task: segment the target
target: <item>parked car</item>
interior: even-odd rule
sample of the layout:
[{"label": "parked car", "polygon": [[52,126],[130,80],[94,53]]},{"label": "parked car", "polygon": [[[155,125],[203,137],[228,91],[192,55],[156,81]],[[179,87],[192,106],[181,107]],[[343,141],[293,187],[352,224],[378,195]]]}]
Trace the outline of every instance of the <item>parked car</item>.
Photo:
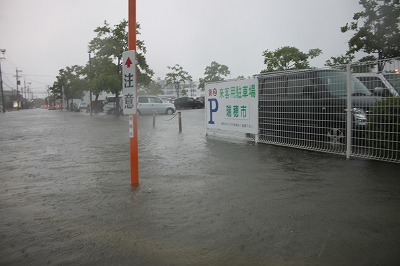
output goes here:
[{"label": "parked car", "polygon": [[[109,115],[113,114],[114,116],[117,106],[116,101],[116,97],[114,96],[107,96],[104,101],[103,110],[104,113]],[[121,114],[122,116],[123,110],[123,103],[122,96],[120,96],[119,99],[119,114]]]},{"label": "parked car", "polygon": [[[259,75],[259,122],[261,135],[277,135],[283,138],[287,133],[300,134],[314,139],[332,143],[344,143],[346,130],[347,90],[347,76],[346,72],[334,69],[311,69],[311,70],[277,72]],[[351,97],[353,122],[352,126],[354,139],[362,139],[367,127],[367,115],[370,107],[382,98],[374,96],[366,86],[352,75],[352,92]]]},{"label": "parked car", "polygon": [[79,110],[78,105],[75,103],[70,103],[69,110],[69,111],[78,112]]},{"label": "parked car", "polygon": [[156,96],[146,95],[142,95],[138,97],[137,113],[140,115],[152,114],[154,110],[157,114],[174,114],[176,110],[174,104],[162,101],[162,99]]},{"label": "parked car", "polygon": [[396,91],[398,95],[399,98],[400,94],[400,74],[396,73],[385,73],[384,76],[393,87]]},{"label": "parked car", "polygon": [[79,102],[78,108],[79,110],[86,109],[87,108],[87,104],[85,102],[81,102],[80,104]]},{"label": "parked car", "polygon": [[91,109],[89,104],[86,109],[86,113],[90,113],[91,111],[96,114],[99,113],[103,112],[104,111],[103,106],[104,108],[104,102],[102,100],[98,100],[96,101],[92,101]]},{"label": "parked car", "polygon": [[183,97],[176,99],[174,102],[174,104],[177,110],[178,109],[186,108],[197,109],[204,108],[204,103],[195,99],[191,97]]},{"label": "parked car", "polygon": [[395,82],[399,83],[399,77],[392,78],[392,76],[387,76],[381,73],[354,73],[353,75],[363,83],[370,91],[376,95],[384,97],[390,97],[395,96],[399,97],[399,92],[397,87],[397,89],[393,86]]},{"label": "parked car", "polygon": [[175,98],[176,97],[170,96],[157,96],[160,98],[165,102],[169,103],[173,103]]},{"label": "parked car", "polygon": [[197,98],[195,99],[204,103],[205,101],[205,97],[204,96],[195,97]]}]

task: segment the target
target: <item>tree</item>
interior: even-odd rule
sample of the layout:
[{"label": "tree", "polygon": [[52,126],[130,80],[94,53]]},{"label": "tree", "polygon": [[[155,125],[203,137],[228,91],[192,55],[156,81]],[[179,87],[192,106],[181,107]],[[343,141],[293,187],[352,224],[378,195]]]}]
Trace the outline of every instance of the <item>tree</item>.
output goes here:
[{"label": "tree", "polygon": [[143,95],[157,95],[164,94],[161,84],[158,83],[154,81],[151,81],[149,85],[146,87],[139,87],[139,89],[138,94]]},{"label": "tree", "polygon": [[199,79],[199,84],[198,88],[204,91],[206,83],[213,82],[223,81],[225,76],[226,78],[230,73],[229,68],[225,65],[220,64],[214,61],[212,61],[210,66],[207,66],[204,73],[205,77]]},{"label": "tree", "polygon": [[180,84],[181,82],[185,83],[187,81],[191,82],[193,78],[189,75],[187,71],[184,71],[182,67],[178,64],[177,63],[174,67],[168,66],[167,68],[172,71],[171,72],[166,74],[166,78],[165,78],[167,86],[168,85],[173,85],[175,88],[177,95],[178,99],[179,98],[180,90]]},{"label": "tree", "polygon": [[341,69],[346,68],[346,65],[352,63],[353,59],[354,59],[354,55],[339,55],[341,56],[333,57],[333,56],[328,60],[326,61],[325,66],[341,68]]},{"label": "tree", "polygon": [[75,99],[82,98],[84,93],[83,93],[85,85],[85,81],[82,77],[82,67],[75,64],[74,66],[59,70],[59,74],[56,78],[56,80],[53,85],[50,89],[55,96],[59,98],[62,97],[62,89],[64,89],[64,96],[67,101]]},{"label": "tree", "polygon": [[[118,98],[122,88],[121,79],[122,55],[123,52],[128,50],[128,22],[124,20],[112,28],[105,20],[104,26],[96,28],[95,31],[97,35],[89,44],[89,51],[95,53],[95,56],[110,58],[115,65],[114,72],[119,75],[119,87],[115,86],[108,87],[107,91],[113,93]],[[145,58],[146,48],[143,41],[137,39],[136,58],[137,56],[138,66],[137,71],[138,85],[148,86],[151,83],[151,77],[155,74],[149,67]],[[140,36],[140,24],[136,23],[136,34]],[[119,100],[116,103],[117,111],[119,108]],[[118,117],[119,112],[116,113]]]},{"label": "tree", "polygon": [[308,60],[316,57],[323,53],[319,48],[311,49],[307,53],[301,52],[297,47],[284,46],[274,51],[270,51],[266,50],[263,53],[264,59],[264,63],[268,67],[260,72],[263,73],[274,71],[286,70],[297,69],[306,69],[310,67]]},{"label": "tree", "polygon": [[188,94],[188,90],[187,90],[183,88],[181,91],[181,94],[186,97]]},{"label": "tree", "polygon": [[[348,43],[349,50],[347,52],[348,55],[360,51],[362,51],[368,54],[374,53],[378,55],[378,60],[396,57],[400,57],[400,30],[399,26],[400,20],[400,0],[360,0],[360,4],[364,7],[364,11],[358,12],[354,14],[353,19],[354,21],[340,28],[343,33],[350,31],[354,31],[355,32]],[[378,65],[380,71],[383,69],[383,65]]]},{"label": "tree", "polygon": [[114,91],[119,90],[122,86],[121,82],[121,78],[118,72],[116,70],[116,66],[109,57],[102,56],[94,56],[89,62],[84,69],[83,73],[85,73],[87,78],[87,83],[86,90],[91,89],[91,91],[95,96],[95,101],[97,101],[99,96],[102,92],[109,92],[114,93]]},{"label": "tree", "polygon": [[358,73],[367,73],[371,71],[376,65],[376,60],[374,56],[366,56],[362,58],[358,61],[353,63],[354,55],[350,54],[348,55],[341,55],[337,57],[332,57],[328,60],[326,61],[325,66],[327,66],[343,70],[346,70],[346,65],[351,64],[351,68],[353,72]]}]

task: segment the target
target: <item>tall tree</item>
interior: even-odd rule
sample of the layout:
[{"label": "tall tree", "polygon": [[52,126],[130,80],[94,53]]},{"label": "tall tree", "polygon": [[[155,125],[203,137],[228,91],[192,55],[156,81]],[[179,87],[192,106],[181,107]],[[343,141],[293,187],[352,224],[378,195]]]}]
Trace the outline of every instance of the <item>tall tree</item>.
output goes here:
[{"label": "tall tree", "polygon": [[[400,56],[400,0],[360,0],[359,3],[363,6],[364,10],[360,12],[355,13],[353,17],[353,21],[340,28],[343,33],[350,31],[354,31],[354,34],[349,41],[347,54],[354,54],[355,52],[362,51],[368,54],[377,54],[377,58],[378,60]],[[379,65],[380,70],[382,70],[383,65]]]},{"label": "tall tree", "polygon": [[[376,65],[374,56],[368,56],[364,57],[357,62],[361,64],[353,63],[353,59],[356,57],[352,54],[347,54],[349,55],[341,55],[337,57],[332,57],[328,60],[326,61],[325,66],[333,67],[339,69],[346,70],[346,66],[347,64],[351,64],[352,71],[356,73],[360,73],[365,72],[365,73],[370,72],[371,69]],[[367,64],[364,62],[368,62]],[[370,67],[365,67],[368,66]]]},{"label": "tall tree", "polygon": [[191,82],[192,80],[191,74],[190,76],[187,71],[183,70],[183,67],[178,64],[174,65],[176,66],[170,66],[166,67],[172,72],[167,73],[165,78],[167,86],[168,85],[173,85],[175,88],[177,95],[178,99],[179,98],[180,92],[180,83],[184,83],[187,81]]},{"label": "tall tree", "polygon": [[[113,60],[116,66],[114,71],[119,75],[121,75],[122,63],[122,53],[128,50],[128,22],[124,20],[112,28],[105,20],[104,26],[96,28],[95,31],[97,35],[89,44],[89,51],[94,52],[97,57],[107,57]],[[146,48],[143,41],[137,39],[137,46],[136,53],[138,64],[137,72],[138,84],[145,86],[151,83],[151,77],[155,74],[148,65],[144,55],[146,52]],[[115,94],[118,99],[122,86],[118,88],[115,86],[108,88],[108,91]],[[140,36],[140,24],[136,23],[136,34]],[[117,101],[117,109],[119,109],[119,101]],[[117,116],[120,112],[116,112]]]},{"label": "tall tree", "polygon": [[56,80],[53,85],[50,89],[55,96],[62,97],[62,87],[64,90],[64,95],[67,102],[74,99],[82,98],[84,93],[85,82],[82,76],[82,67],[75,64],[74,66],[59,70],[59,74],[56,78]]},{"label": "tall tree", "polygon": [[335,57],[333,56],[325,62],[325,66],[331,67],[338,68],[343,70],[346,69],[346,65],[352,63],[353,59],[354,59],[354,55],[342,55]]},{"label": "tall tree", "polygon": [[211,82],[215,82],[222,81],[230,74],[230,70],[229,69],[226,65],[220,64],[215,61],[212,61],[210,65],[205,68],[204,77],[199,79],[199,84],[198,88],[202,90],[206,89],[205,88],[205,84]]},{"label": "tall tree", "polygon": [[122,85],[121,82],[121,78],[118,72],[116,70],[116,66],[109,57],[101,56],[94,56],[89,62],[84,69],[83,73],[85,73],[87,80],[86,90],[92,89],[90,90],[95,96],[95,101],[97,101],[99,96],[102,92],[109,92],[114,93],[114,91],[120,89]]},{"label": "tall tree", "polygon": [[274,71],[286,70],[297,69],[306,69],[310,67],[308,60],[316,57],[323,53],[319,48],[311,49],[306,53],[301,51],[295,47],[285,46],[273,51],[265,50],[263,53],[264,59],[264,63],[268,67],[260,72],[263,73]]},{"label": "tall tree", "polygon": [[145,87],[144,86],[140,86],[139,89],[138,94],[143,95],[159,95],[164,94],[162,87],[162,85],[154,81],[151,81],[149,85]]}]

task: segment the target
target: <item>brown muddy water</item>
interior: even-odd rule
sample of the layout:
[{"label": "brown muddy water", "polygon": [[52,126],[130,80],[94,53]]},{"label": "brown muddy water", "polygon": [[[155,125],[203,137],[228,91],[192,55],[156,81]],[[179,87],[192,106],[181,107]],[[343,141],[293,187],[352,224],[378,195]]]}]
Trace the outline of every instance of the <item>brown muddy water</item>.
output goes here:
[{"label": "brown muddy water", "polygon": [[0,116],[0,265],[400,265],[400,165],[388,163],[356,159],[347,160],[340,156],[253,143],[242,140],[224,140],[218,136],[206,137],[204,127],[204,110],[182,110],[183,133],[178,132],[178,119],[166,115],[156,117],[156,127],[152,128],[152,116],[139,118],[139,160],[140,186],[136,190],[130,186],[128,120],[126,116],[117,120],[110,116],[34,109],[9,112]]}]

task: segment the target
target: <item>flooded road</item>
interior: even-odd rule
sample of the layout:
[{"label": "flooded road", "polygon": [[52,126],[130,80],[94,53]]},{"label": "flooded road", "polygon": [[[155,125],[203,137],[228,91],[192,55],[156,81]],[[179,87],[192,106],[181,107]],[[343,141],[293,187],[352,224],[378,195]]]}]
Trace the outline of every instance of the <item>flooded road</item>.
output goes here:
[{"label": "flooded road", "polygon": [[340,156],[241,141],[227,141],[217,137],[205,137],[204,110],[182,110],[183,133],[179,133],[177,117],[163,115],[156,118],[156,128],[152,127],[152,116],[144,116],[139,119],[139,163],[140,187],[134,190],[130,185],[128,121],[126,116],[117,120],[111,116],[34,109],[11,112],[0,115],[0,265],[265,265],[398,265],[400,261],[400,165],[359,159],[348,160]]}]

